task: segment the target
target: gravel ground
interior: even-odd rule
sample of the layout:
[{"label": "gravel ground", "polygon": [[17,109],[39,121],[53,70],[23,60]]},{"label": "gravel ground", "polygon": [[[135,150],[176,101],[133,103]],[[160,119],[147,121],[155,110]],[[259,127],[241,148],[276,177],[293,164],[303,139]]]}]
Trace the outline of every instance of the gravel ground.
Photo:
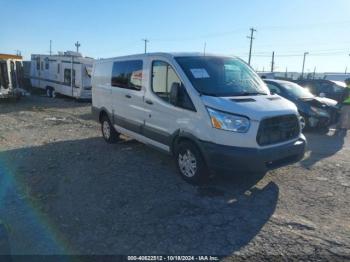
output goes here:
[{"label": "gravel ground", "polygon": [[107,145],[101,137],[99,125],[91,120],[89,103],[81,103],[65,98],[51,99],[35,95],[26,98],[15,104],[0,104],[0,254],[204,254],[226,255],[228,260],[233,256],[258,260],[276,258],[350,260],[350,163],[349,159],[350,139],[334,135],[332,131],[327,134],[306,133],[309,144],[305,159],[299,163],[263,174],[233,174],[215,177],[206,185],[199,187],[192,186],[182,181],[170,157],[133,140],[125,140],[115,145]]}]

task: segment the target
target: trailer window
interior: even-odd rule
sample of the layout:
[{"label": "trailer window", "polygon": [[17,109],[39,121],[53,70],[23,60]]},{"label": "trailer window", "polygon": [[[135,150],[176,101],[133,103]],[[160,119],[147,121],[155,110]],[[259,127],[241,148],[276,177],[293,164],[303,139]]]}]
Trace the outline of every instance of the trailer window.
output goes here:
[{"label": "trailer window", "polygon": [[[73,69],[74,70],[68,69],[64,69],[64,83],[70,85],[72,80],[72,85],[75,86],[75,70]],[[73,73],[73,79],[71,79],[71,70]]]},{"label": "trailer window", "polygon": [[12,88],[17,88],[17,78],[15,68],[15,64],[12,60],[10,63],[10,72],[12,84]]},{"label": "trailer window", "polygon": [[36,69],[39,70],[40,70],[40,59],[38,56],[36,59]]},{"label": "trailer window", "polygon": [[143,64],[142,60],[135,60],[131,61],[127,61],[115,62],[113,63],[113,67],[111,83],[112,86],[122,88],[134,90],[141,90],[142,84],[142,74]]}]

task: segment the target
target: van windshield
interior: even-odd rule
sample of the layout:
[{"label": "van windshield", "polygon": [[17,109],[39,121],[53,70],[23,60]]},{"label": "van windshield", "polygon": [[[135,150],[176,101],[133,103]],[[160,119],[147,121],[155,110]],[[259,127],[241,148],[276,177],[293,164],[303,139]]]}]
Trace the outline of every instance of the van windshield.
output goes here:
[{"label": "van windshield", "polygon": [[260,95],[265,95],[270,93],[266,85],[254,71],[242,61],[236,58],[209,56],[192,56],[190,57],[175,57],[176,60],[191,82],[195,89],[197,89],[202,95],[217,96],[237,96]]}]

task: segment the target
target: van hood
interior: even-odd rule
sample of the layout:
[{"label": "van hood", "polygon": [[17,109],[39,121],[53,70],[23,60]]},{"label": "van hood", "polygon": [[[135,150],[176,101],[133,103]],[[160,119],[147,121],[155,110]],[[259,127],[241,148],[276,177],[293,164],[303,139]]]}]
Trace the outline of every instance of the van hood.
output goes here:
[{"label": "van hood", "polygon": [[263,118],[289,114],[298,114],[297,108],[295,104],[284,98],[277,95],[269,95],[247,96],[220,97],[207,96],[203,95],[201,98],[204,104],[208,107],[230,113],[242,115],[249,117],[252,120],[260,121]]}]

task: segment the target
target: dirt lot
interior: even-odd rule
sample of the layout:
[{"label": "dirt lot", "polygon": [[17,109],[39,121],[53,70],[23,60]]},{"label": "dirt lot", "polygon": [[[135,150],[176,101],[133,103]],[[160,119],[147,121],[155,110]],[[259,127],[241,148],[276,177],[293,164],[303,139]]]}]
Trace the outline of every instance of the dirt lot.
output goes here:
[{"label": "dirt lot", "polygon": [[267,260],[272,256],[293,257],[297,259],[350,259],[350,138],[335,136],[331,130],[328,134],[306,134],[309,142],[308,153],[302,162],[263,174],[234,174],[230,177],[215,177],[208,185],[197,187],[187,184],[181,180],[170,157],[132,140],[113,145],[106,144],[101,137],[99,125],[90,119],[90,103],[80,103],[64,98],[52,99],[32,95],[15,104],[0,104],[0,254],[213,254],[261,259],[263,254]]}]

